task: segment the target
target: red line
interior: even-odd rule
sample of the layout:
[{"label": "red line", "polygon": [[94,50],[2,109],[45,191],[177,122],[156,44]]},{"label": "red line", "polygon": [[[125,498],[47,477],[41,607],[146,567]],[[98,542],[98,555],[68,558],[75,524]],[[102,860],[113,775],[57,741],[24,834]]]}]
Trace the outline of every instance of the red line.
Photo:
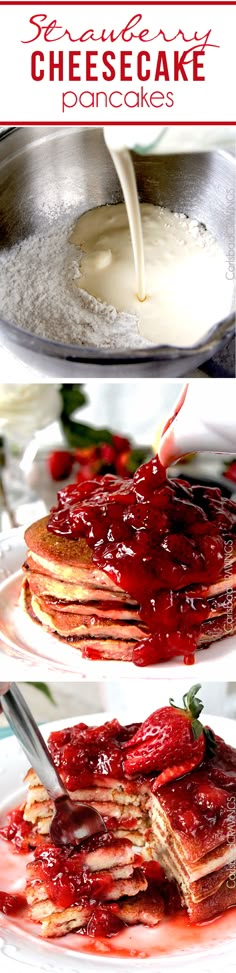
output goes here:
[{"label": "red line", "polygon": [[[129,125],[127,126],[137,125],[137,121],[118,121],[108,122],[106,120],[86,122],[58,121],[12,121],[0,120],[0,126],[13,127],[39,126],[62,127],[67,126],[74,127],[101,127],[109,125]],[[155,123],[171,126],[213,126],[217,125],[222,126],[236,126],[236,120],[190,121],[164,121],[162,119],[161,123]],[[153,121],[145,122],[138,122],[139,125],[147,126],[149,125],[153,126]]]},{"label": "red line", "polygon": [[[104,5],[111,6],[128,6],[135,5],[136,7],[141,6],[177,6],[181,5],[186,8],[190,5],[199,6],[236,6],[236,0],[187,0],[187,2],[183,3],[179,0],[90,0],[68,0],[43,0],[43,5],[46,6],[89,6],[87,7]],[[7,7],[11,5],[16,6],[21,5],[26,6],[28,5],[32,7],[34,5],[39,6],[38,0],[0,0],[0,6],[5,6]]]}]

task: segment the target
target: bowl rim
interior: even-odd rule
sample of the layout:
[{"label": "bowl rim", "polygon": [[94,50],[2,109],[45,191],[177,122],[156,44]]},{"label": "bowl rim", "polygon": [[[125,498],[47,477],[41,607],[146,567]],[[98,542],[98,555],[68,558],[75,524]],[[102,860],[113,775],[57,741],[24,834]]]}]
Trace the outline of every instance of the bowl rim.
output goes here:
[{"label": "bowl rim", "polygon": [[[77,362],[103,364],[124,364],[143,363],[159,361],[171,361],[183,358],[190,359],[195,353],[201,355],[209,352],[209,357],[213,356],[224,344],[228,340],[236,334],[236,313],[234,309],[223,320],[216,322],[203,338],[191,346],[161,345],[149,345],[145,348],[127,349],[117,351],[104,349],[93,346],[85,346],[63,342],[38,335],[0,317],[0,332],[4,338],[6,330],[12,340],[25,348],[50,358]],[[203,151],[200,155],[220,155],[226,158],[236,171],[236,158],[229,152],[223,149],[214,149],[209,151]],[[0,142],[9,137],[16,132],[26,128],[18,125],[5,128],[0,132]],[[64,132],[64,127],[60,125],[53,126],[47,125],[47,129],[53,129],[58,132],[63,128],[63,134],[68,133],[68,127]],[[81,129],[97,130],[97,126],[80,125]],[[199,153],[190,152],[189,155],[198,155]],[[70,125],[72,131],[78,127]],[[31,129],[39,126],[26,126]]]},{"label": "bowl rim", "polygon": [[152,345],[143,349],[130,349],[115,351],[86,346],[73,345],[38,336],[12,323],[0,318],[0,332],[3,338],[6,331],[17,344],[35,352],[45,355],[49,358],[58,358],[62,360],[101,364],[115,364],[119,363],[130,364],[134,362],[171,361],[184,357],[190,359],[195,352],[201,354],[209,352],[210,358],[222,347],[224,343],[235,335],[235,328],[236,320],[234,310],[227,318],[213,326],[202,341],[190,346]]}]

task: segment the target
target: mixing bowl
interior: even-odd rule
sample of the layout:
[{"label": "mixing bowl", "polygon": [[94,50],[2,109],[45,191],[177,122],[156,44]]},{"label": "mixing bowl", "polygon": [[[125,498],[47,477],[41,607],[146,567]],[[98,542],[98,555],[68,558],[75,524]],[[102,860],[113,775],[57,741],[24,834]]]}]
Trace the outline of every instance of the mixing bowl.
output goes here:
[{"label": "mixing bowl", "polygon": [[[87,127],[32,127],[7,130],[0,138],[0,207],[1,247],[9,247],[33,233],[46,233],[57,219],[63,220],[73,208],[77,216],[88,209],[108,203],[121,201],[122,195],[113,165],[104,142],[102,129]],[[190,348],[175,348],[168,346],[150,346],[146,349],[115,352],[65,343],[41,338],[16,325],[14,321],[0,320],[0,336],[3,344],[25,362],[49,376],[72,377],[112,376],[116,377],[157,376],[180,376],[186,374],[211,357],[234,332],[234,314],[230,314],[224,321],[217,322],[205,338]],[[234,237],[234,216],[235,160],[225,152],[218,151],[182,155],[133,157],[140,200],[165,206],[197,219],[205,225],[222,246],[227,259]]]}]

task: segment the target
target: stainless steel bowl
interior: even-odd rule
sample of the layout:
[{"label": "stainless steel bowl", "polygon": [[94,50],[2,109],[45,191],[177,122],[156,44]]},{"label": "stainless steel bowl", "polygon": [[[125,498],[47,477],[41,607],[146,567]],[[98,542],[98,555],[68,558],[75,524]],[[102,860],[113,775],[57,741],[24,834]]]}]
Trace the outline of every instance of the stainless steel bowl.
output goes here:
[{"label": "stainless steel bowl", "polygon": [[[121,200],[121,190],[100,129],[90,128],[33,127],[9,130],[0,137],[0,207],[1,247],[8,247],[34,233],[45,233],[59,217],[63,220],[73,206],[78,215],[92,207]],[[0,334],[3,344],[14,352],[20,359],[48,375],[65,377],[112,376],[118,377],[153,376],[178,376],[186,374],[211,357],[234,332],[234,314],[217,323],[206,338],[191,348],[175,348],[168,346],[149,347],[145,350],[110,352],[47,340],[25,331],[13,322],[0,320]],[[134,161],[140,199],[166,206],[175,211],[181,211],[205,224],[221,244],[227,256],[234,233],[234,207],[230,204],[234,195],[235,181],[235,161],[229,154],[217,151],[213,152],[171,156],[140,157],[135,154]]]}]

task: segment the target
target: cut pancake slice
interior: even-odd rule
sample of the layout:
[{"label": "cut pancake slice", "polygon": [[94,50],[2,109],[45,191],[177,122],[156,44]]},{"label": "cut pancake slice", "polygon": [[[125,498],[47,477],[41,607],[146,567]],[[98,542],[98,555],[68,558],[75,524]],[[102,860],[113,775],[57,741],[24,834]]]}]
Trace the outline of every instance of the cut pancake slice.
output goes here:
[{"label": "cut pancake slice", "polygon": [[[170,783],[158,788],[158,777],[149,775],[130,780],[118,762],[127,731],[129,746],[132,739],[132,728],[121,729],[116,722],[97,729],[95,738],[90,728],[84,729],[82,725],[52,736],[50,745],[62,775],[64,762],[69,754],[73,755],[73,746],[82,760],[81,743],[83,739],[89,765],[93,753],[93,783],[80,788],[74,779],[74,790],[70,790],[71,797],[89,802],[100,811],[116,839],[125,837],[130,838],[133,846],[139,847],[143,862],[152,860],[160,862],[169,878],[177,882],[192,921],[204,921],[204,916],[211,918],[226,907],[236,904],[236,895],[234,887],[230,888],[230,882],[236,859],[236,838],[228,840],[230,824],[230,809],[236,796],[236,751],[216,736],[216,748],[211,757],[207,756],[199,768]],[[46,834],[49,830],[48,797],[32,770],[27,774],[28,796],[24,811],[25,819],[33,824],[33,832],[41,831],[41,822],[46,823]],[[114,743],[116,750],[116,764],[119,769],[119,776],[116,780],[105,773],[97,773],[100,762],[101,747],[114,758]],[[67,775],[63,780],[70,781]],[[107,859],[103,868],[107,868]],[[103,733],[106,738],[102,743]]]},{"label": "cut pancake slice", "polygon": [[135,899],[125,898],[120,902],[118,908],[118,915],[126,925],[135,925],[139,923],[151,927],[156,927],[163,918],[165,911],[165,904],[162,896],[156,889],[154,894],[149,892],[139,893],[133,898]]},{"label": "cut pancake slice", "polygon": [[[130,839],[136,847],[146,847],[149,840],[149,834],[150,822],[148,813],[146,809],[146,796],[145,787],[140,787],[140,794],[133,788],[128,788],[126,782],[120,781],[108,781],[106,787],[100,775],[100,782],[89,787],[81,787],[68,791],[72,800],[89,803],[98,810],[102,816],[109,831],[116,837]],[[30,770],[27,775],[26,780],[28,787],[28,794],[24,809],[24,820],[32,825],[32,829],[30,842],[32,848],[37,842],[37,834],[48,836],[53,813],[53,803],[49,799],[46,791],[39,781],[34,771]],[[66,779],[62,769],[60,769],[62,778],[66,783]],[[100,758],[98,752],[98,763]]]},{"label": "cut pancake slice", "polygon": [[98,903],[102,900],[104,904],[115,903],[124,898],[134,897],[147,889],[147,881],[141,869],[135,865],[135,857],[131,842],[113,839],[109,834],[85,841],[82,850],[61,850],[49,845],[35,854],[35,860],[27,866],[27,899],[31,909],[31,915],[35,922],[41,921],[43,936],[60,936],[72,929],[76,929],[86,926]]}]

